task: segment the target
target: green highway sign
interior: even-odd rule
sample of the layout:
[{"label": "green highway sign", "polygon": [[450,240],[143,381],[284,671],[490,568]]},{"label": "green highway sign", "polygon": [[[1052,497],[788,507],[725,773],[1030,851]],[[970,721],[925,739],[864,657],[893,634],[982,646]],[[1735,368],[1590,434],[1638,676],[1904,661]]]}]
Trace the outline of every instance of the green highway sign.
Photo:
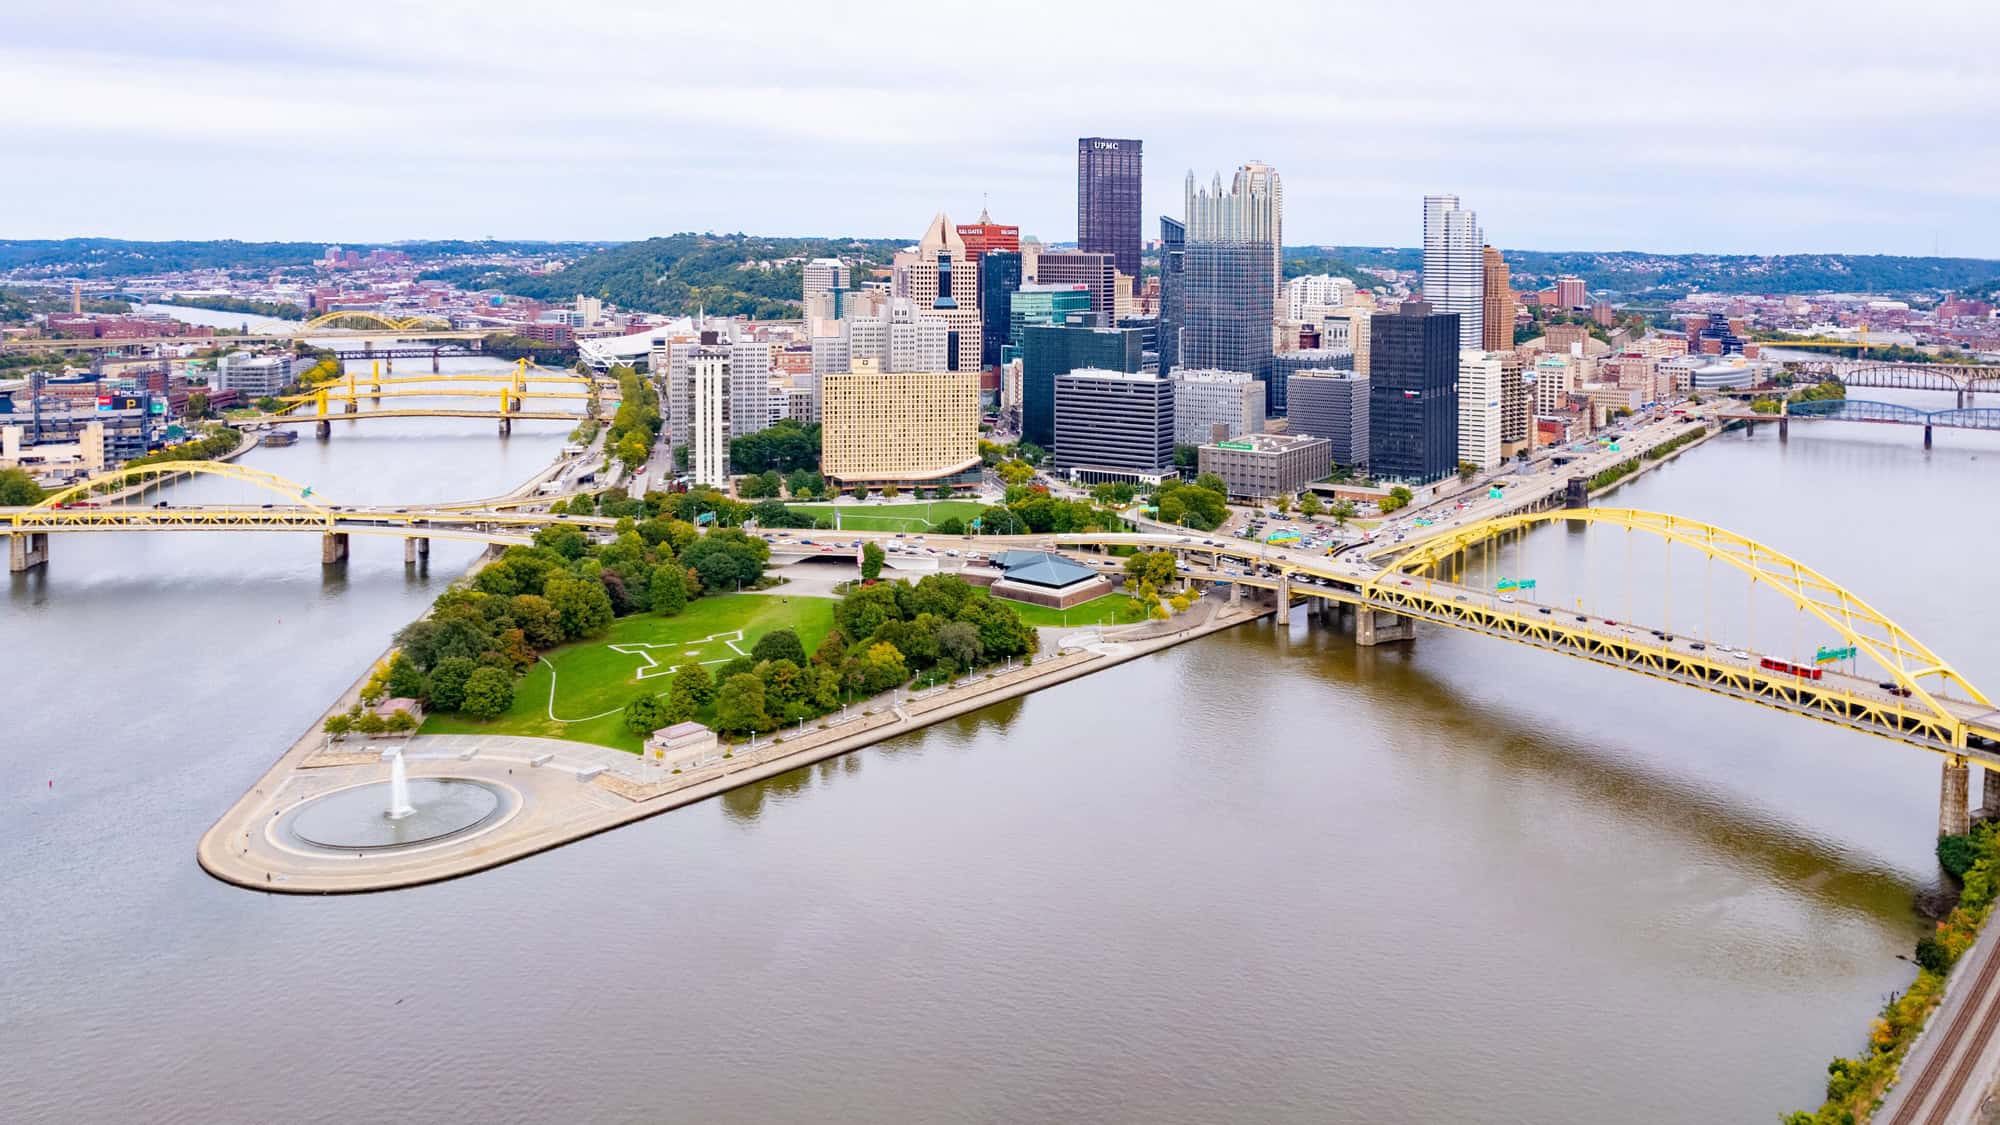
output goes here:
[{"label": "green highway sign", "polygon": [[714,522],[715,518],[715,513],[711,511],[699,514],[696,521],[697,525],[705,525]]},{"label": "green highway sign", "polygon": [[1496,584],[1496,591],[1525,590],[1531,590],[1536,588],[1536,581],[1532,579],[1519,580],[1515,579],[1501,578]]},{"label": "green highway sign", "polygon": [[1831,648],[1822,646],[1817,651],[1814,663],[1821,664],[1856,658],[1857,650],[1854,646]]}]

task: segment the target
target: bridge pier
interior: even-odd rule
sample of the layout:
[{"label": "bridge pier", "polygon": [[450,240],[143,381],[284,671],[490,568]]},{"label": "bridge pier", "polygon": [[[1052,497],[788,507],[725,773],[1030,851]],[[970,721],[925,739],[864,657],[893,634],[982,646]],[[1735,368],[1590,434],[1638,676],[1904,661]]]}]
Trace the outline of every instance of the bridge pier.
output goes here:
[{"label": "bridge pier", "polygon": [[1942,769],[1938,825],[1938,836],[1964,835],[1969,829],[1968,796],[1968,779],[1969,767],[1966,758],[1956,755],[1949,755]]},{"label": "bridge pier", "polygon": [[1285,572],[1279,576],[1279,584],[1276,591],[1277,623],[1282,626],[1289,625],[1290,621],[1291,599],[1291,592],[1289,574]]},{"label": "bridge pier", "polygon": [[503,416],[498,423],[498,436],[507,437],[511,435],[511,419]]},{"label": "bridge pier", "polygon": [[349,550],[349,534],[340,532],[324,533],[322,539],[322,565],[333,565],[341,563],[347,559]]},{"label": "bridge pier", "polygon": [[1779,439],[1781,443],[1788,441],[1789,432],[1789,418],[1781,414],[1778,420]]},{"label": "bridge pier", "polygon": [[1360,647],[1371,647],[1385,643],[1415,639],[1415,619],[1364,607],[1357,608],[1355,620],[1355,644]]},{"label": "bridge pier", "polygon": [[1239,582],[1231,582],[1229,585],[1229,604],[1232,608],[1241,604],[1242,584]]},{"label": "bridge pier", "polygon": [[10,536],[10,573],[22,573],[38,567],[46,567],[48,560],[48,534],[39,532],[15,533]]},{"label": "bridge pier", "polygon": [[316,422],[315,427],[315,434],[317,439],[323,441],[330,439],[331,433],[331,427],[329,421],[323,419]]},{"label": "bridge pier", "polygon": [[1924,425],[1923,442],[1923,447],[1927,450],[1933,448],[1933,425],[1927,420]]},{"label": "bridge pier", "polygon": [[1568,478],[1563,505],[1566,509],[1579,509],[1588,507],[1589,497],[1588,479],[1580,476]]},{"label": "bridge pier", "polygon": [[441,373],[441,368],[440,357],[441,349],[434,349],[431,354],[431,358],[433,373]]},{"label": "bridge pier", "polygon": [[428,537],[409,537],[404,540],[405,565],[414,565],[420,562],[427,563],[430,550],[430,541]]},{"label": "bridge pier", "polygon": [[1988,766],[1982,767],[1983,781],[1983,800],[1977,814],[1979,819],[1986,820],[2000,819],[2000,767]]}]

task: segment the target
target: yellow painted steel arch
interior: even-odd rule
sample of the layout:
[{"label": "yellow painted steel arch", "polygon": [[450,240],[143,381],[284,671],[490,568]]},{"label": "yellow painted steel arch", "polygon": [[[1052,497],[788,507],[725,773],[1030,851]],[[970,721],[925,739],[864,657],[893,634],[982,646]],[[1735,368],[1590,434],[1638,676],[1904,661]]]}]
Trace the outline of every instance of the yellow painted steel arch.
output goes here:
[{"label": "yellow painted steel arch", "polygon": [[1770,587],[1836,631],[1848,643],[1866,655],[1931,711],[1955,724],[1957,719],[1933,697],[1930,687],[1957,687],[1969,701],[1992,707],[1986,696],[1919,640],[1857,596],[1805,564],[1736,533],[1688,518],[1632,509],[1588,508],[1553,510],[1492,518],[1424,541],[1394,555],[1367,584],[1372,592],[1381,590],[1393,576],[1426,570],[1470,547],[1512,531],[1540,524],[1574,520],[1620,527],[1691,548],[1746,573],[1752,582]]},{"label": "yellow painted steel arch", "polygon": [[399,319],[368,310],[349,310],[327,313],[307,321],[301,327],[305,329],[326,328],[334,327],[343,321],[361,321],[386,330],[416,330],[424,328],[449,327],[449,322],[443,318],[427,315]]},{"label": "yellow painted steel arch", "polygon": [[222,477],[246,482],[284,498],[289,502],[324,511],[326,505],[313,498],[310,488],[271,473],[226,462],[208,461],[173,461],[126,467],[93,476],[70,487],[44,497],[30,511],[51,509],[74,498],[85,497],[102,486],[125,484],[150,477],[190,474]]}]

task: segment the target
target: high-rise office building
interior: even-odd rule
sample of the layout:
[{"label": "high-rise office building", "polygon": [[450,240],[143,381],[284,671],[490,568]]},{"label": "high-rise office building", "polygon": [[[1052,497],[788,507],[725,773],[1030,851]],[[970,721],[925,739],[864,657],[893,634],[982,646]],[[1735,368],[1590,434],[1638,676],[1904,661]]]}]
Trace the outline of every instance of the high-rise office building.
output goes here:
[{"label": "high-rise office building", "polygon": [[1557,303],[1561,309],[1582,309],[1588,304],[1587,288],[1583,280],[1577,277],[1564,275],[1558,278],[1556,285]]},{"label": "high-rise office building", "polygon": [[1079,251],[1112,255],[1116,270],[1134,278],[1140,275],[1142,241],[1141,236],[1142,142],[1138,139],[1087,137],[1078,140],[1077,169],[1077,223]]},{"label": "high-rise office building", "polygon": [[1470,463],[1483,470],[1497,467],[1501,462],[1504,407],[1504,393],[1501,353],[1468,350],[1461,354],[1459,365],[1458,459],[1462,463]]},{"label": "high-rise office building", "polygon": [[[673,339],[653,352],[649,362],[653,370],[666,372],[668,396],[667,430],[673,447],[693,446],[714,436],[709,428],[720,425],[721,442],[765,429],[772,416],[771,344],[751,338],[741,321],[708,319],[699,324],[696,334]],[[726,385],[719,398],[702,380],[722,380]],[[727,469],[726,449],[719,455],[710,447],[707,453],[712,462],[720,455],[724,474]],[[712,396],[706,409],[697,398],[705,394]],[[707,365],[697,372],[697,358]],[[781,417],[785,408],[781,403],[777,411]]]},{"label": "high-rise office building", "polygon": [[1502,400],[1501,439],[1503,457],[1512,456],[1532,448],[1532,381],[1526,378],[1523,361],[1519,353],[1510,349],[1493,354],[1499,356],[1501,368]]},{"label": "high-rise office building", "polygon": [[681,377],[685,380],[687,412],[677,420],[676,436],[690,448],[689,467],[695,484],[727,488],[730,477],[729,440],[731,436],[732,399],[731,349],[711,343],[702,343],[685,351]]},{"label": "high-rise office building", "polygon": [[1546,356],[1538,360],[1534,369],[1534,409],[1538,415],[1555,415],[1565,408],[1569,393],[1576,388],[1572,358],[1565,354]]},{"label": "high-rise office building", "polygon": [[1369,467],[1376,477],[1419,482],[1435,481],[1456,470],[1458,446],[1458,374],[1461,328],[1458,314],[1434,312],[1424,301],[1408,301],[1394,314],[1371,317],[1371,358],[1369,424]]},{"label": "high-rise office building", "polygon": [[837,258],[815,258],[806,263],[803,272],[803,299],[809,302],[817,295],[835,290],[848,290],[852,288],[852,277],[849,265]]},{"label": "high-rise office building", "polygon": [[911,300],[919,315],[944,320],[947,334],[945,365],[927,370],[976,371],[980,365],[982,329],[979,305],[979,276],[953,223],[941,212],[934,217],[915,251],[897,254],[895,264],[897,296]]},{"label": "high-rise office building", "polygon": [[1268,383],[1272,373],[1272,340],[1276,294],[1270,280],[1273,212],[1261,192],[1253,186],[1225,193],[1218,173],[1209,189],[1198,190],[1192,172],[1186,177],[1186,243],[1184,249],[1184,321],[1180,332],[1179,362],[1186,367],[1246,371]]},{"label": "high-rise office building", "polygon": [[1057,375],[1054,382],[1055,469],[1085,484],[1108,480],[1155,481],[1172,469],[1175,421],[1175,383],[1154,373],[1084,368]]},{"label": "high-rise office building", "polygon": [[1197,446],[1217,439],[1215,429],[1220,426],[1223,438],[1262,431],[1264,421],[1262,388],[1250,374],[1243,372],[1180,369],[1171,373],[1174,390],[1174,431],[1176,444]]},{"label": "high-rise office building", "polygon": [[1350,468],[1367,464],[1369,453],[1369,377],[1351,371],[1337,370],[1308,370],[1295,373],[1290,380],[1289,432],[1327,438],[1331,443],[1331,457],[1334,464]]},{"label": "high-rise office building", "polygon": [[1068,252],[1045,253],[1037,255],[1032,280],[1041,284],[1082,284],[1089,288],[1092,301],[1093,325],[1101,327],[1112,326],[1116,315],[1116,268],[1114,256],[1102,253]]},{"label": "high-rise office building", "polygon": [[1180,363],[1180,341],[1185,319],[1185,224],[1163,215],[1160,219],[1160,241],[1159,307],[1157,335],[1157,372],[1168,373]]},{"label": "high-rise office building", "polygon": [[[1027,325],[1022,330],[1023,383],[1022,388],[1022,440],[1047,448],[1055,443],[1055,381],[1058,375],[1085,368],[1138,373],[1143,363],[1143,335],[1139,330],[1055,325]],[[1171,417],[1167,430],[1171,440]]]},{"label": "high-rise office building", "polygon": [[1311,370],[1354,370],[1354,356],[1351,350],[1344,348],[1309,348],[1277,353],[1273,358],[1273,371],[1268,383],[1267,410],[1272,417],[1288,417],[1290,412],[1289,382],[1292,376],[1300,372]]},{"label": "high-rise office building", "polygon": [[1478,349],[1483,343],[1484,282],[1483,235],[1475,212],[1461,207],[1457,195],[1437,195],[1424,197],[1422,300],[1436,311],[1459,316],[1461,349]]},{"label": "high-rise office building", "polygon": [[1482,249],[1483,298],[1482,321],[1482,349],[1488,353],[1512,349],[1515,312],[1509,269],[1499,250],[1489,245]]},{"label": "high-rise office building", "polygon": [[1253,195],[1269,212],[1268,225],[1271,244],[1271,273],[1274,296],[1284,290],[1282,235],[1283,197],[1281,177],[1273,166],[1257,161],[1251,161],[1239,167],[1233,181],[1233,190],[1239,195]]},{"label": "high-rise office building", "polygon": [[822,470],[828,478],[842,485],[896,486],[976,485],[979,478],[978,426],[980,409],[978,375],[964,372],[882,372],[865,360],[857,371],[828,376],[822,391]]},{"label": "high-rise office building", "polygon": [[955,229],[965,247],[968,258],[976,265],[983,259],[983,255],[992,251],[1018,252],[1020,248],[1020,234],[1018,226],[997,224],[992,221],[986,209],[982,208],[978,222],[971,224],[959,224]]},{"label": "high-rise office building", "polygon": [[1357,292],[1356,285],[1350,279],[1324,274],[1295,277],[1284,284],[1284,304],[1287,320],[1302,321],[1308,318],[1309,310],[1317,308],[1338,309],[1353,304]]},{"label": "high-rise office building", "polygon": [[1023,283],[1022,256],[1018,250],[989,250],[979,258],[981,331],[981,367],[992,369],[1002,362],[1002,350],[1009,341],[1012,299]]}]

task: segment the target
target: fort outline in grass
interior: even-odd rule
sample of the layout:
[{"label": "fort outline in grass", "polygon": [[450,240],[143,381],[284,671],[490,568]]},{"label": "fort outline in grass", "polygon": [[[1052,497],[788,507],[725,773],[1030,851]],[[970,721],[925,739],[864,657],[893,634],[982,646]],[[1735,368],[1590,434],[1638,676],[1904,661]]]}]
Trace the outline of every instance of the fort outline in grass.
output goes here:
[{"label": "fort outline in grass", "polygon": [[[750,654],[737,644],[744,639],[743,631],[738,629],[686,641],[634,642],[606,645],[610,651],[636,656],[645,662],[635,671],[635,678],[640,681],[660,676],[668,676],[688,658],[701,656],[700,648],[691,649],[684,647],[690,645],[702,646],[719,640],[736,656],[746,656]],[[680,649],[682,659],[663,664],[654,659],[651,649]],[[707,665],[727,663],[732,657],[719,657],[695,661]]]}]

